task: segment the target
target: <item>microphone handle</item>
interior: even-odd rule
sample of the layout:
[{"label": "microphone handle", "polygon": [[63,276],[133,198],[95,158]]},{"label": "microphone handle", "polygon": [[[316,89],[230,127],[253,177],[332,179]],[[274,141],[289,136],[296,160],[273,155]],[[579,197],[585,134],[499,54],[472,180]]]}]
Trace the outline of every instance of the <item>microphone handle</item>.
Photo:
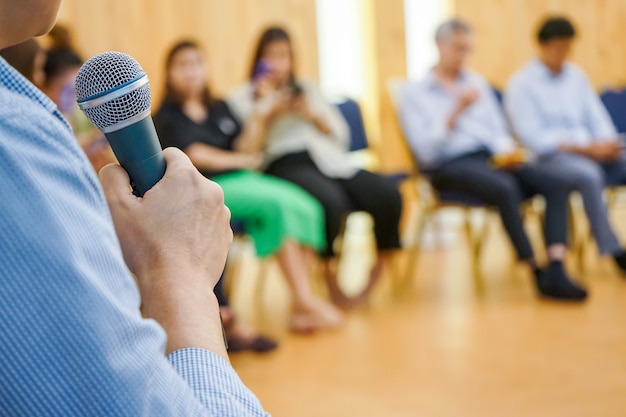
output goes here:
[{"label": "microphone handle", "polygon": [[158,182],[162,179],[165,173],[166,166],[161,147],[152,118],[150,115],[140,121],[117,131],[104,134],[121,166],[126,170],[130,178],[134,194],[141,197]]}]

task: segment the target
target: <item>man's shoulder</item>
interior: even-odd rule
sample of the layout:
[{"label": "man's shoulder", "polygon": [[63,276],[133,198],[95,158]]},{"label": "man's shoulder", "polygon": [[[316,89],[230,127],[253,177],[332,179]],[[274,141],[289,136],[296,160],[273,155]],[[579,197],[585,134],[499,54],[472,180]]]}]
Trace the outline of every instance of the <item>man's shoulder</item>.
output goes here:
[{"label": "man's shoulder", "polygon": [[536,67],[537,63],[533,60],[531,60],[515,71],[508,81],[506,90],[509,91],[527,87],[530,84],[532,84],[538,70]]},{"label": "man's shoulder", "polygon": [[569,77],[573,77],[578,81],[582,81],[587,82],[588,80],[587,74],[585,72],[580,66],[572,62],[569,61],[564,64],[564,69]]}]

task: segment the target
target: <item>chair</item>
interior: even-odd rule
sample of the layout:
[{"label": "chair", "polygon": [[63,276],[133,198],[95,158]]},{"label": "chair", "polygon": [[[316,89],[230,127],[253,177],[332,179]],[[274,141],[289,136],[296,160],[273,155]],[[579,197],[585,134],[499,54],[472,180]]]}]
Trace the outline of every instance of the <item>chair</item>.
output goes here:
[{"label": "chair", "polygon": [[[478,288],[482,287],[482,272],[480,266],[480,262],[484,245],[489,229],[489,219],[493,210],[483,201],[476,197],[462,193],[450,192],[438,192],[430,183],[426,174],[418,174],[415,179],[417,193],[421,210],[421,216],[417,213],[418,219],[413,221],[414,226],[413,230],[408,232],[411,240],[414,244],[413,252],[409,256],[405,278],[408,282],[414,272],[421,251],[420,242],[426,223],[442,210],[448,208],[455,208],[461,211],[463,219],[463,228],[469,245],[472,265],[472,271],[475,283]],[[388,91],[397,114],[399,115],[399,100],[401,91],[408,84],[405,80],[393,79],[388,81]],[[534,196],[529,196],[522,209],[525,216],[538,213],[534,209]],[[485,219],[476,231],[472,220],[473,214],[478,214]],[[415,166],[419,168],[418,163],[414,160]]]},{"label": "chair", "polygon": [[607,90],[601,93],[600,97],[611,117],[613,122],[615,125],[618,132],[622,133],[626,133],[626,88],[615,90]]},{"label": "chair", "polygon": [[[350,136],[350,152],[356,152],[366,150],[369,148],[362,112],[358,103],[352,99],[348,98],[343,101],[336,104],[336,106],[349,126]],[[384,176],[393,182],[398,185],[410,177],[409,173],[403,172],[393,173]]]}]

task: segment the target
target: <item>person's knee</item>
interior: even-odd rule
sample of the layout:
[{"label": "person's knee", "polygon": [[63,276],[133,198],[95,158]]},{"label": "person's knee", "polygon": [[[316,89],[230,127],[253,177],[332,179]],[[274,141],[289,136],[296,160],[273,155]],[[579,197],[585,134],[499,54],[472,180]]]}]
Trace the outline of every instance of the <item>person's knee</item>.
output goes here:
[{"label": "person's knee", "polygon": [[513,176],[507,175],[499,179],[499,181],[493,185],[492,194],[495,203],[499,205],[519,205],[523,200],[522,193],[516,179]]},{"label": "person's knee", "polygon": [[602,169],[597,163],[588,163],[580,166],[578,170],[573,174],[572,178],[573,184],[572,188],[576,189],[582,192],[601,192],[605,185],[605,177]]}]

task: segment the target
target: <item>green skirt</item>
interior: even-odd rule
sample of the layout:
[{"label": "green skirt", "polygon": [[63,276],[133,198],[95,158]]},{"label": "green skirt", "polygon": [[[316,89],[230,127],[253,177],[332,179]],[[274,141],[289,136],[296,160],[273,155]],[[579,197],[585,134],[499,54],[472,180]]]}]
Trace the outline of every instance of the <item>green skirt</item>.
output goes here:
[{"label": "green skirt", "polygon": [[279,251],[286,239],[291,239],[305,246],[310,247],[319,252],[325,249],[324,211],[321,205],[305,191],[293,184],[277,178],[251,171],[238,171],[231,173],[217,176],[211,179],[222,187],[225,197],[225,204],[231,211],[232,219],[243,223],[246,233],[253,239],[258,257],[264,257],[272,255]]}]

